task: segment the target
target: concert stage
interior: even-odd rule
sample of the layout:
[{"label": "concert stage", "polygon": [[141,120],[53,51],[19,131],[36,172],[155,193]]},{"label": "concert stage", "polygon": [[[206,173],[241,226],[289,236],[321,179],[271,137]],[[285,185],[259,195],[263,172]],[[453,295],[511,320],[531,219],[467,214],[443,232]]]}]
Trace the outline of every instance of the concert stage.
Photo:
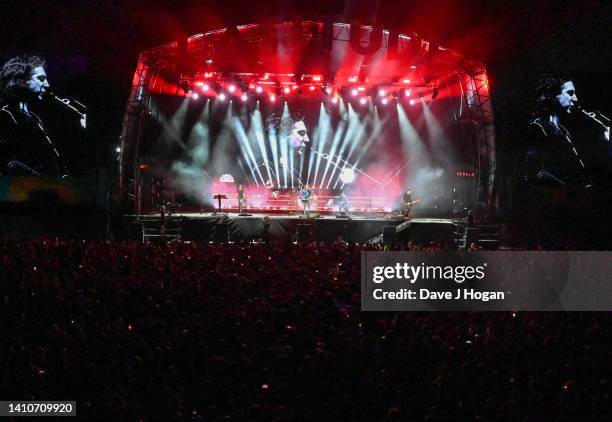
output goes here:
[{"label": "concert stage", "polygon": [[[345,241],[363,243],[382,235],[386,228],[387,240],[393,242],[406,242],[412,239],[415,243],[424,244],[432,241],[451,245],[454,241],[455,223],[452,219],[432,219],[424,218],[406,219],[388,215],[379,217],[361,216],[340,218],[332,216],[320,216],[316,218],[306,218],[296,215],[270,215],[260,214],[248,216],[240,216],[236,214],[212,214],[182,213],[174,215],[166,225],[166,229],[163,237],[175,236],[184,241],[250,241],[254,240],[281,241],[334,241],[341,237]],[[144,216],[127,215],[122,218],[122,224],[127,236],[135,239],[154,240],[160,237],[161,220],[158,213]]]}]

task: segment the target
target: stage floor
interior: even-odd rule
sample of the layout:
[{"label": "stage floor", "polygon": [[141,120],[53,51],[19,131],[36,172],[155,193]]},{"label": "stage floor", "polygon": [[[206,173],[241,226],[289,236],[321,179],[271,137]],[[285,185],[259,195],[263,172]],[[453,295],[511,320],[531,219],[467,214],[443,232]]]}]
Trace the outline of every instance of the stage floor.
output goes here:
[{"label": "stage floor", "polygon": [[[173,214],[166,226],[168,230],[177,230],[182,240],[197,241],[223,241],[227,239],[235,241],[265,240],[320,241],[334,241],[340,239],[347,241],[362,243],[381,235],[385,230],[397,240],[417,239],[421,242],[430,240],[447,242],[452,241],[455,225],[453,219],[429,218],[419,218],[409,219],[391,214],[380,215],[359,215],[347,217],[338,217],[331,215],[322,215],[307,218],[300,214],[263,214],[240,215],[236,213],[208,213],[186,212]],[[160,228],[161,222],[160,214],[138,215],[125,215],[122,220],[125,228],[131,232],[129,237],[142,239],[142,233],[146,228],[151,234]]]}]

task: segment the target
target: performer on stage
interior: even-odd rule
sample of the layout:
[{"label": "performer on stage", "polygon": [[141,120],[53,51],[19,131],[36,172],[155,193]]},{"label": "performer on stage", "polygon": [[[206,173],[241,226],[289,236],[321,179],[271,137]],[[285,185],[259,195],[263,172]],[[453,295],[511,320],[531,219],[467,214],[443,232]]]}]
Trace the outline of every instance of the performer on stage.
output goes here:
[{"label": "performer on stage", "polygon": [[403,216],[408,217],[410,213],[411,208],[414,202],[412,200],[412,196],[411,198],[412,191],[409,189],[404,192],[402,199],[402,201],[404,205]]},{"label": "performer on stage", "polygon": [[347,215],[349,214],[349,200],[347,196],[344,192],[341,192],[338,201],[338,207],[339,213],[343,213]]},{"label": "performer on stage", "polygon": [[44,59],[36,56],[19,56],[11,59],[4,64],[0,70],[0,94],[2,101],[0,112],[0,175],[64,177],[68,175],[68,169],[63,159],[45,129],[40,118],[31,110],[32,104],[42,100],[45,93],[49,88]]},{"label": "performer on stage", "polygon": [[311,209],[311,207],[310,203],[312,199],[313,193],[308,184],[306,184],[300,192],[300,201],[302,202],[303,208],[304,217],[306,217]]},{"label": "performer on stage", "polygon": [[239,209],[239,214],[243,214],[244,206],[246,203],[246,198],[244,192],[243,185],[239,183],[238,188],[238,192],[237,196]]}]

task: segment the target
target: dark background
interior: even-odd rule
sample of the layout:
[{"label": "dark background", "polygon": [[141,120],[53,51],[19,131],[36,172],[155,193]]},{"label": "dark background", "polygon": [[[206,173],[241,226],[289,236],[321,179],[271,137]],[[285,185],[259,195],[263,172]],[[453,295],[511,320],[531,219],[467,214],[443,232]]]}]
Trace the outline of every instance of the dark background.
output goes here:
[{"label": "dark background", "polygon": [[416,32],[433,43],[450,47],[487,64],[495,111],[498,152],[498,180],[508,181],[513,172],[516,149],[521,140],[521,128],[528,119],[534,82],[542,72],[570,74],[576,82],[579,98],[585,108],[599,110],[609,115],[609,79],[612,67],[610,52],[612,45],[608,6],[602,1],[561,2],[557,1],[490,1],[476,0],[460,1],[340,0],[276,1],[248,0],[180,1],[145,0],[127,1],[80,1],[76,0],[42,1],[3,2],[0,11],[2,17],[0,58],[2,62],[19,53],[39,54],[48,60],[50,81],[57,93],[77,97],[90,106],[89,142],[97,144],[102,162],[110,160],[121,131],[121,121],[139,52],[186,36],[235,24],[258,22],[268,19],[286,20],[295,18],[315,20],[330,16],[341,22],[359,18],[364,24],[376,20],[388,27],[396,27],[406,32]]}]

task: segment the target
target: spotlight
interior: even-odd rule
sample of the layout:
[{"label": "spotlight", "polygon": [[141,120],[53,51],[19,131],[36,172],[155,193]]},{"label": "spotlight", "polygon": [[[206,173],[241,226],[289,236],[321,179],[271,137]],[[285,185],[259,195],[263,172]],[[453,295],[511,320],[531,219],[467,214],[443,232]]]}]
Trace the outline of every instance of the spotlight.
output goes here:
[{"label": "spotlight", "polygon": [[409,103],[412,107],[415,103],[415,100],[414,99],[410,99]]},{"label": "spotlight", "polygon": [[228,91],[231,93],[235,92],[236,88],[235,85],[231,85],[228,87]]},{"label": "spotlight", "polygon": [[322,76],[320,75],[314,75],[312,78],[313,81],[320,81],[322,80]]},{"label": "spotlight", "polygon": [[289,94],[291,90],[289,87],[285,87],[283,91],[285,94]]},{"label": "spotlight", "polygon": [[326,87],[325,90],[325,92],[329,95],[332,93],[332,89],[330,87]]},{"label": "spotlight", "polygon": [[210,88],[211,87],[207,84],[203,84],[201,88],[202,88],[202,91],[208,91]]},{"label": "spotlight", "polygon": [[256,88],[256,92],[258,93],[262,93],[263,89],[261,86],[257,86]]},{"label": "spotlight", "polygon": [[117,147],[116,150],[117,153],[120,153],[121,152],[121,148],[119,147]]},{"label": "spotlight", "polygon": [[344,168],[341,172],[340,176],[340,180],[345,184],[349,184],[354,181],[355,177],[355,173],[353,169],[351,168]]},{"label": "spotlight", "polygon": [[358,90],[356,89],[352,89],[351,93],[353,96],[357,96],[358,94]]},{"label": "spotlight", "polygon": [[409,79],[404,79],[403,82],[405,84],[410,84],[411,80]]},{"label": "spotlight", "polygon": [[348,79],[349,82],[357,82],[358,80],[358,76],[350,76]]},{"label": "spotlight", "polygon": [[276,96],[275,95],[271,95],[270,97],[270,101],[273,102],[277,101],[276,100]]},{"label": "spotlight", "polygon": [[248,100],[248,96],[245,94],[244,93],[241,97],[242,101],[245,102]]},{"label": "spotlight", "polygon": [[380,89],[378,93],[380,95],[378,96],[384,97],[386,95],[386,91],[384,89]]},{"label": "spotlight", "polygon": [[366,104],[367,101],[365,97],[361,97],[359,101],[362,105]]},{"label": "spotlight", "polygon": [[194,100],[198,100],[199,98],[199,94],[194,92],[193,94],[192,92],[191,98]]},{"label": "spotlight", "polygon": [[338,102],[338,97],[334,97],[333,99],[332,97],[332,103],[337,104]]},{"label": "spotlight", "polygon": [[310,91],[313,91],[317,88],[313,85],[311,85],[309,88]]},{"label": "spotlight", "polygon": [[404,92],[404,93],[406,97],[410,97],[411,95],[411,89],[406,89]]},{"label": "spotlight", "polygon": [[384,105],[388,104],[388,100],[387,98],[383,98],[381,101],[382,104]]},{"label": "spotlight", "polygon": [[226,94],[222,93],[220,94],[219,95],[219,100],[221,101],[225,101],[226,97]]}]

